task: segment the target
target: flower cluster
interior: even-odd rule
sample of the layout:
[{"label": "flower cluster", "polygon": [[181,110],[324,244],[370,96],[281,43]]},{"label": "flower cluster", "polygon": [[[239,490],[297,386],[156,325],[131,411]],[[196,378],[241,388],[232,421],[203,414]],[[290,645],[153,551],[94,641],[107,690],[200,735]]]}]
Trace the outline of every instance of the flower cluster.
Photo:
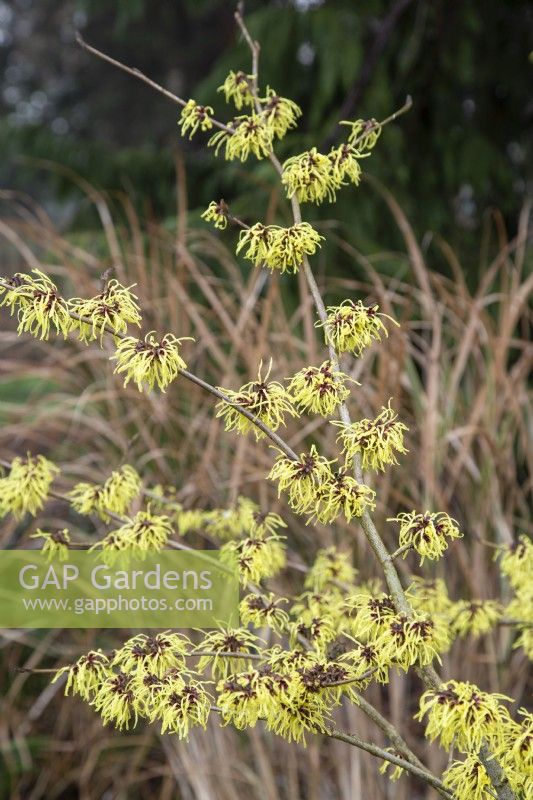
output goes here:
[{"label": "flower cluster", "polygon": [[217,704],[220,708],[223,722],[232,724],[238,729],[253,727],[260,718],[265,721],[267,729],[290,741],[305,741],[305,732],[318,732],[324,730],[324,716],[328,708],[318,691],[308,691],[291,676],[278,672],[270,668],[259,668],[231,675],[217,686]]},{"label": "flower cluster", "polygon": [[265,97],[260,98],[260,103],[263,109],[262,114],[266,121],[267,125],[278,139],[282,139],[290,129],[294,128],[297,124],[297,120],[302,114],[301,110],[295,102],[287,98],[277,95],[275,91],[268,86]]},{"label": "flower cluster", "polygon": [[402,513],[388,521],[400,522],[399,547],[412,547],[421,557],[420,563],[423,563],[425,558],[432,560],[440,558],[448,547],[448,540],[461,538],[462,534],[457,527],[457,523],[444,512],[432,513],[427,511],[423,514],[414,511],[407,513]]},{"label": "flower cluster", "polygon": [[278,494],[287,491],[289,504],[296,513],[314,512],[322,484],[332,479],[331,462],[318,454],[315,445],[312,445],[309,453],[301,453],[299,460],[292,460],[282,453],[278,457],[268,476],[272,480],[278,482]]},{"label": "flower cluster", "polygon": [[278,270],[282,273],[287,272],[297,272],[305,256],[314,254],[323,237],[318,234],[309,223],[301,222],[286,228],[273,225],[267,226],[258,223],[245,230],[241,231],[237,248],[237,254],[246,247],[245,258],[253,262],[255,266],[265,266],[271,270]]},{"label": "flower cluster", "polygon": [[469,634],[477,636],[487,633],[497,624],[502,615],[502,609],[499,603],[493,600],[475,601],[460,600],[455,605],[453,618],[451,622],[452,627],[456,635],[464,636]]},{"label": "flower cluster", "polygon": [[209,204],[208,208],[201,214],[201,217],[208,222],[213,222],[214,226],[219,230],[223,230],[227,227],[228,221],[228,207],[224,200],[221,200],[217,202],[213,201]]},{"label": "flower cluster", "polygon": [[183,668],[185,664],[185,656],[188,651],[190,643],[186,637],[174,632],[166,631],[153,636],[141,633],[128,640],[119,650],[115,651],[111,665],[126,673],[140,672],[152,674],[161,678],[168,670],[173,669]]},{"label": "flower cluster", "polygon": [[316,592],[321,590],[331,583],[350,585],[354,583],[358,571],[353,566],[349,554],[338,550],[334,547],[329,547],[318,551],[313,564],[308,573],[305,580],[305,586],[311,588]]},{"label": "flower cluster", "polygon": [[251,582],[257,583],[263,579],[275,575],[285,566],[286,556],[282,537],[275,535],[267,536],[263,534],[257,534],[244,539],[228,541],[220,550],[222,562],[236,567],[242,584],[245,585]]},{"label": "flower cluster", "polygon": [[288,387],[288,391],[291,395],[295,404],[300,412],[319,414],[325,417],[331,416],[342,403],[348,398],[350,391],[346,384],[350,381],[355,382],[347,375],[338,369],[330,360],[326,360],[318,367],[305,367],[294,375],[290,380]]},{"label": "flower cluster", "polygon": [[66,671],[67,677],[65,693],[78,694],[100,712],[104,724],[112,723],[119,729],[127,728],[137,723],[139,717],[145,717],[151,722],[161,722],[161,733],[168,731],[186,739],[192,726],[200,726],[205,728],[213,699],[206,691],[204,686],[185,670],[185,656],[191,652],[193,646],[186,636],[166,631],[153,636],[140,634],[129,640],[110,658],[99,650],[89,652],[72,665],[59,669],[54,678],[54,682]]},{"label": "flower cluster", "polygon": [[152,710],[149,716],[151,722],[158,719],[161,721],[161,733],[169,732],[177,734],[180,739],[187,739],[190,727],[200,726],[205,730],[211,709],[212,699],[202,684],[187,674],[175,675],[171,672],[167,679],[162,681],[161,691],[156,692]]},{"label": "flower cluster", "polygon": [[113,278],[106,285],[100,293],[91,299],[73,298],[68,301],[68,309],[82,319],[73,321],[73,325],[79,330],[79,339],[86,343],[99,338],[101,343],[105,331],[117,334],[126,333],[129,324],[140,326],[141,317],[136,295],[131,292],[132,286],[125,287]]},{"label": "flower cluster", "polygon": [[533,661],[533,583],[531,579],[533,572],[533,544],[530,538],[525,535],[521,535],[514,544],[504,550],[501,556],[500,567],[502,572],[508,579],[515,592],[515,596],[506,608],[506,612],[509,617],[517,620],[517,627],[519,634],[514,644],[515,648],[522,647],[528,658]]},{"label": "flower cluster", "polygon": [[283,598],[277,598],[273,593],[263,594],[252,593],[244,597],[240,604],[239,609],[241,621],[245,625],[250,624],[257,628],[264,627],[270,627],[274,632],[280,633],[287,629],[289,618],[288,613],[280,606],[287,601]]},{"label": "flower cluster", "polygon": [[501,571],[508,579],[512,586],[517,592],[530,585],[533,572],[533,543],[530,538],[525,535],[521,535],[514,544],[504,550],[500,560],[500,567]]},{"label": "flower cluster", "polygon": [[52,328],[65,338],[73,326],[73,321],[69,314],[67,304],[59,294],[57,287],[50,278],[38,269],[33,269],[32,274],[18,273],[5,282],[10,285],[8,290],[4,286],[0,286],[0,306],[7,306],[13,315],[16,308],[18,319],[17,334],[27,333],[43,340],[48,340]]},{"label": "flower cluster", "polygon": [[173,531],[170,519],[163,515],[155,515],[149,511],[139,511],[132,519],[126,519],[124,524],[90,547],[91,551],[102,551],[102,557],[108,563],[113,563],[118,554],[123,553],[131,554],[141,557],[150,552],[158,552],[165,546]]},{"label": "flower cluster", "polygon": [[43,539],[42,552],[48,554],[48,560],[50,561],[56,558],[60,561],[65,561],[68,557],[70,540],[70,535],[67,528],[50,532],[46,532],[38,529],[36,533],[32,534],[30,538]]},{"label": "flower cluster", "polygon": [[226,103],[233,102],[238,111],[244,106],[252,106],[254,102],[252,91],[254,76],[240,71],[235,72],[231,70],[223,83],[216,91],[224,93]]},{"label": "flower cluster", "polygon": [[249,668],[254,655],[259,653],[262,641],[250,631],[245,628],[224,628],[212,631],[205,636],[195,649],[201,655],[198,662],[198,669],[201,673],[209,666],[214,677],[225,677],[233,672],[240,672]]},{"label": "flower cluster", "polygon": [[488,694],[469,682],[459,682],[452,679],[438,689],[429,690],[423,694],[420,700],[420,709],[415,718],[422,720],[427,717],[425,734],[431,741],[438,739],[443,748],[448,749],[454,744],[462,752],[478,751],[484,740],[491,742],[501,740],[508,715],[506,708],[500,705],[500,700],[510,700],[506,696],[494,693]]},{"label": "flower cluster", "polygon": [[374,596],[362,594],[357,594],[346,599],[346,606],[351,609],[351,619],[350,632],[359,640],[370,641],[388,662],[404,670],[415,664],[427,665],[448,647],[448,638],[445,631],[427,613],[413,611],[410,616],[397,613],[391,600],[387,595]]},{"label": "flower cluster", "polygon": [[19,520],[27,511],[34,516],[43,506],[47,498],[51,483],[59,472],[58,467],[42,455],[34,456],[28,454],[26,458],[17,457],[11,462],[9,474],[0,479],[0,518],[11,512]]},{"label": "flower cluster", "polygon": [[453,792],[453,795],[456,800],[488,800],[494,796],[491,790],[492,785],[489,777],[484,767],[476,754],[469,754],[464,761],[454,761],[443,774],[443,780],[446,787]]},{"label": "flower cluster", "polygon": [[[279,96],[272,88],[267,87],[265,97],[257,97],[257,106],[261,109],[258,114],[271,134],[279,139],[283,138],[289,130],[295,127],[298,119],[302,114],[301,110],[295,102],[287,98]],[[245,106],[253,107],[255,103],[254,92],[254,76],[240,71],[236,72],[230,71],[223,84],[218,88],[218,92],[223,92],[227,103],[233,102],[237,110],[241,110]]]},{"label": "flower cluster", "polygon": [[139,495],[141,488],[141,480],[136,470],[128,464],[122,466],[117,470],[113,471],[104,483],[100,485],[87,482],[81,482],[75,485],[68,495],[73,508],[80,514],[85,515],[96,513],[105,523],[110,520],[109,512],[119,515],[126,513],[132,502]]},{"label": "flower cluster", "polygon": [[166,387],[176,378],[180,371],[186,368],[186,364],[180,355],[179,347],[184,339],[179,339],[167,332],[159,341],[151,330],[142,340],[129,336],[124,337],[120,342],[113,358],[117,363],[114,372],[125,375],[124,386],[132,379],[142,393],[145,384],[151,391],[156,383],[163,393]]},{"label": "flower cluster", "polygon": [[272,512],[263,512],[258,505],[248,498],[240,497],[232,507],[203,512],[203,519],[202,524],[207,534],[218,540],[237,539],[243,537],[260,537],[271,534],[275,535],[280,528],[285,528],[286,526],[282,519],[276,514]]},{"label": "flower cluster", "polygon": [[365,306],[360,299],[356,304],[351,300],[346,300],[338,306],[328,306],[326,321],[317,323],[317,327],[324,327],[326,341],[330,344],[340,353],[351,352],[358,356],[374,341],[381,341],[381,335],[389,335],[381,318],[384,317],[397,324],[391,317],[379,312],[379,305]]},{"label": "flower cluster", "polygon": [[329,156],[319,153],[315,147],[311,150],[290,158],[283,165],[282,182],[286,189],[289,199],[295,195],[299,202],[313,202],[319,204],[325,200],[334,201],[339,184],[332,171],[332,163]]},{"label": "flower cluster", "polygon": [[397,421],[397,415],[389,405],[383,408],[381,412],[374,420],[366,419],[350,424],[342,422],[334,422],[330,423],[341,428],[340,438],[343,445],[343,452],[349,461],[357,455],[361,455],[362,469],[372,469],[383,470],[387,464],[398,464],[395,453],[407,453],[403,440],[404,432],[408,428],[402,423]]},{"label": "flower cluster", "polygon": [[292,399],[282,384],[276,381],[268,381],[272,362],[265,376],[262,376],[262,363],[260,366],[257,379],[244,385],[237,391],[226,389],[219,387],[230,402],[223,400],[217,404],[217,417],[224,419],[226,431],[235,431],[241,434],[246,434],[253,429],[257,441],[265,435],[263,431],[256,427],[252,421],[240,413],[233,403],[247,410],[273,431],[284,425],[287,415],[294,417],[298,416],[293,404]]},{"label": "flower cluster", "polygon": [[360,183],[362,172],[359,160],[363,155],[349,144],[343,143],[336,148],[332,148],[329,154],[330,168],[332,177],[337,188],[344,185],[347,179],[356,186]]},{"label": "flower cluster", "polygon": [[237,116],[228,126],[226,130],[221,130],[212,135],[207,144],[215,148],[215,156],[219,151],[223,146],[225,159],[230,161],[237,159],[244,163],[251,153],[259,160],[269,156],[272,151],[272,145],[274,132],[261,114],[251,113],[253,114]]},{"label": "flower cluster", "polygon": [[196,133],[198,129],[205,131],[212,129],[213,125],[212,117],[213,113],[212,107],[197,104],[194,99],[189,99],[183,108],[180,117],[179,126],[184,137],[189,130],[189,140]]},{"label": "flower cluster", "polygon": [[359,119],[354,121],[340,121],[339,125],[349,126],[351,129],[348,138],[348,143],[357,147],[359,152],[365,152],[373,149],[379,138],[383,127],[374,119],[367,120]]},{"label": "flower cluster", "polygon": [[59,669],[53,678],[52,683],[59,679],[60,676],[66,673],[67,677],[65,689],[65,695],[71,694],[78,695],[87,701],[91,700],[94,694],[104,680],[109,676],[110,670],[110,659],[100,650],[95,651],[90,651],[82,656],[73,664]]},{"label": "flower cluster", "polygon": [[329,480],[321,484],[317,493],[317,502],[315,510],[315,518],[323,524],[330,524],[343,514],[348,523],[354,517],[361,517],[365,511],[372,511],[375,507],[375,491],[364,484],[359,483],[350,475],[342,469],[331,476]]}]

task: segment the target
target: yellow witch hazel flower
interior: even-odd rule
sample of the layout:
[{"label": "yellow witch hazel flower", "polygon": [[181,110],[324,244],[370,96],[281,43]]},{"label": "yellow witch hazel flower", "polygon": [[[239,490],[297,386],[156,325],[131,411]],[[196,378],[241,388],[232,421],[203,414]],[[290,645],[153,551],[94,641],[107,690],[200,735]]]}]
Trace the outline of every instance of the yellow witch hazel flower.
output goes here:
[{"label": "yellow witch hazel flower", "polygon": [[336,192],[340,184],[333,172],[331,160],[327,155],[319,153],[315,147],[310,150],[286,160],[283,165],[282,182],[286,189],[288,198],[296,196],[299,202],[313,202],[319,204],[326,199],[332,203],[336,198]]},{"label": "yellow witch hazel flower", "polygon": [[68,557],[69,553],[70,535],[67,528],[50,532],[46,532],[38,529],[36,533],[31,535],[30,538],[43,539],[42,552],[48,554],[48,561],[52,561],[55,557],[60,561],[65,561]]},{"label": "yellow witch hazel flower", "polygon": [[170,519],[166,516],[152,514],[149,507],[147,512],[140,511],[131,519],[126,517],[123,526],[109,533],[89,548],[89,552],[101,552],[101,557],[105,564],[112,565],[118,561],[127,561],[129,557],[145,558],[148,552],[158,552],[163,549],[173,531]]},{"label": "yellow witch hazel flower", "polygon": [[136,724],[138,719],[138,701],[136,701],[132,676],[120,672],[108,676],[98,688],[92,701],[92,705],[101,715],[104,724],[112,723],[120,730],[129,728],[131,723]]},{"label": "yellow witch hazel flower", "polygon": [[115,353],[111,358],[117,361],[114,373],[125,374],[124,387],[132,380],[141,392],[146,385],[152,391],[155,384],[164,392],[166,387],[176,378],[180,371],[186,368],[186,364],[180,355],[179,347],[184,340],[191,337],[178,339],[173,334],[167,333],[160,339],[156,339],[152,330],[142,340],[129,336],[124,337],[120,342]]},{"label": "yellow witch hazel flower", "polygon": [[388,653],[392,663],[399,668],[406,670],[415,664],[428,665],[449,644],[446,635],[441,626],[437,626],[427,613],[414,612],[410,617],[402,614],[397,614],[391,599],[385,595],[375,597],[360,594],[346,598],[346,605],[352,612],[350,632],[358,639],[370,637],[378,647]]},{"label": "yellow witch hazel flower", "polygon": [[441,579],[424,579],[418,576],[414,576],[406,592],[409,602],[415,610],[429,614],[434,623],[438,627],[443,644],[441,652],[445,652],[450,648],[454,638],[454,633],[451,623],[455,609],[455,603],[449,598],[445,582]]},{"label": "yellow witch hazel flower", "polygon": [[109,331],[117,334],[126,333],[129,324],[140,326],[142,320],[136,296],[130,291],[134,286],[125,287],[116,280],[112,278],[101,292],[91,299],[73,298],[67,302],[69,310],[82,317],[84,321],[74,321],[73,326],[79,328],[79,339],[87,343],[99,338],[101,343],[105,332]]},{"label": "yellow witch hazel flower", "polygon": [[149,506],[147,511],[140,511],[132,518],[127,520],[125,524],[115,531],[115,535],[123,540],[141,553],[156,552],[160,551],[166,544],[173,531],[170,519],[164,515],[151,514]]},{"label": "yellow witch hazel flower", "polygon": [[65,695],[71,694],[80,696],[85,700],[90,702],[105,680],[113,674],[111,670],[110,661],[107,655],[98,650],[89,652],[83,655],[73,664],[60,668],[52,680],[53,684],[62,675],[67,672],[67,680],[65,688]]},{"label": "yellow witch hazel flower", "polygon": [[346,607],[351,613],[351,633],[357,638],[364,638],[369,635],[377,637],[386,631],[395,618],[395,608],[391,598],[383,593],[376,597],[361,592],[346,598],[345,603]]},{"label": "yellow witch hazel flower", "polygon": [[189,731],[191,727],[198,727],[206,728],[211,708],[212,698],[205,690],[202,684],[185,674],[173,677],[169,682],[163,685],[162,691],[157,692],[150,714],[150,721],[160,720],[161,724],[161,733],[176,733],[180,739],[188,740]]},{"label": "yellow witch hazel flower", "polygon": [[140,557],[140,554],[128,538],[119,531],[112,531],[89,548],[88,552],[99,552],[101,560],[108,566],[113,566],[117,561],[126,564],[132,556]]},{"label": "yellow witch hazel flower", "polygon": [[11,462],[9,475],[0,479],[0,516],[4,516],[10,512],[19,520],[28,511],[33,517],[42,508],[47,498],[50,485],[59,471],[58,467],[42,455],[34,456],[28,454],[26,458],[17,457]]},{"label": "yellow witch hazel flower", "polygon": [[379,305],[365,306],[360,299],[356,304],[350,299],[344,301],[338,306],[328,306],[327,311],[327,317],[325,321],[316,323],[316,327],[324,327],[326,342],[332,345],[338,353],[351,352],[360,357],[364,349],[371,345],[373,341],[381,341],[381,334],[388,336],[388,332],[381,318],[383,317],[398,325],[392,318],[385,314],[379,312]]},{"label": "yellow witch hazel flower", "polygon": [[325,417],[331,416],[342,403],[349,397],[350,390],[346,384],[348,382],[358,383],[334,366],[331,360],[326,360],[318,367],[309,366],[302,369],[291,378],[288,387],[288,391],[291,395],[295,404],[300,412],[319,414]]},{"label": "yellow witch hazel flower", "polygon": [[272,593],[267,594],[250,594],[244,597],[240,604],[239,608],[240,618],[243,625],[250,624],[257,628],[264,627],[268,627],[278,633],[282,633],[287,628],[289,621],[289,617],[287,613],[280,605],[288,601],[284,598],[278,598]]},{"label": "yellow witch hazel flower", "polygon": [[291,647],[295,647],[297,644],[302,643],[302,639],[319,653],[324,654],[328,645],[336,638],[337,633],[333,619],[326,614],[320,615],[315,615],[312,608],[301,611],[296,621],[290,623],[289,630],[289,639]]},{"label": "yellow witch hazel flower", "polygon": [[142,633],[131,638],[115,653],[112,663],[112,667],[117,667],[125,673],[144,672],[154,675],[161,679],[168,670],[176,668],[183,668],[185,664],[185,657],[191,644],[187,637],[167,630],[154,636]]},{"label": "yellow witch hazel flower", "polygon": [[[384,761],[379,770],[380,774],[387,774],[390,781],[395,783],[405,772],[401,766],[395,765],[388,761]],[[385,751],[397,757],[405,758],[404,753],[388,746]]]},{"label": "yellow witch hazel flower", "polygon": [[357,454],[361,455],[362,469],[370,469],[383,470],[387,464],[398,464],[395,452],[402,453],[408,452],[404,445],[403,439],[404,431],[408,430],[404,424],[397,421],[397,415],[391,407],[389,400],[389,405],[382,408],[381,412],[374,420],[366,419],[350,424],[335,421],[330,424],[337,426],[342,429],[338,438],[342,441],[344,453],[347,459],[353,459]]},{"label": "yellow witch hazel flower", "polygon": [[253,513],[253,519],[250,531],[252,535],[259,537],[269,535],[277,536],[279,528],[287,528],[286,524],[279,515],[273,512],[266,512],[259,509]]},{"label": "yellow witch hazel flower", "polygon": [[533,574],[533,541],[523,533],[514,544],[506,548],[501,556],[500,565],[501,572],[507,577],[513,588],[517,591],[526,587],[531,586],[531,577]]},{"label": "yellow witch hazel flower", "polygon": [[223,84],[216,90],[224,93],[226,103],[233,102],[238,111],[244,106],[253,106],[254,100],[251,88],[253,85],[254,76],[240,71],[235,72],[231,69]]},{"label": "yellow witch hazel flower", "polygon": [[[269,428],[274,431],[285,424],[286,415],[297,418],[298,414],[293,405],[291,397],[281,383],[268,380],[272,366],[272,360],[265,375],[262,377],[262,361],[259,368],[257,379],[246,384],[236,391],[218,387],[226,396],[229,400],[249,411]],[[225,431],[233,431],[244,435],[253,430],[257,441],[265,436],[264,432],[255,426],[253,422],[243,415],[232,405],[224,399],[217,404],[217,418],[223,418],[225,422]]]},{"label": "yellow witch hazel flower", "polygon": [[338,634],[344,626],[344,614],[343,593],[337,585],[334,578],[324,588],[305,591],[296,598],[296,602],[290,608],[290,616],[297,621],[310,620],[314,618],[323,618],[331,621]]},{"label": "yellow witch hazel flower", "polygon": [[332,148],[328,156],[331,163],[331,168],[333,177],[338,186],[345,185],[347,179],[355,185],[359,185],[361,178],[362,172],[359,160],[363,155],[349,144],[344,143],[336,148]]},{"label": "yellow witch hazel flower", "polygon": [[297,514],[313,511],[320,498],[320,492],[322,485],[332,479],[333,475],[330,465],[332,462],[319,455],[314,444],[312,445],[309,453],[301,453],[299,460],[293,460],[281,453],[278,457],[268,476],[269,479],[278,482],[278,496],[283,492],[287,491],[289,504]]},{"label": "yellow witch hazel flower", "polygon": [[213,222],[216,229],[223,230],[227,227],[228,221],[228,207],[224,200],[221,200],[217,202],[213,201],[209,204],[208,208],[201,214],[201,217],[208,222]]},{"label": "yellow witch hazel flower", "polygon": [[519,723],[511,720],[505,727],[504,732],[504,739],[498,754],[501,757],[514,763],[519,771],[533,779],[533,713],[528,712],[526,708],[520,708],[518,714],[524,719]]},{"label": "yellow witch hazel flower", "polygon": [[393,660],[394,665],[406,670],[415,664],[428,665],[435,657],[440,662],[439,654],[448,648],[448,638],[445,631],[439,626],[425,613],[414,612],[410,617],[400,614],[390,621],[383,635],[392,641],[394,655]]},{"label": "yellow witch hazel flower", "polygon": [[212,107],[197,104],[194,99],[189,99],[183,108],[181,112],[179,125],[181,130],[181,133],[184,137],[188,131],[190,140],[193,136],[199,128],[205,132],[213,128],[212,116],[214,112]]},{"label": "yellow witch hazel flower", "polygon": [[293,101],[284,97],[278,96],[274,90],[267,86],[266,97],[260,98],[260,102],[263,108],[263,115],[269,128],[273,131],[275,136],[279,139],[282,139],[290,129],[294,128],[297,124],[297,120],[302,114],[300,107]]},{"label": "yellow witch hazel flower", "polygon": [[257,223],[241,232],[236,251],[238,255],[243,248],[248,247],[244,257],[253,262],[257,266],[265,265],[270,258],[273,241],[273,230],[274,226],[266,226],[261,223]]},{"label": "yellow witch hazel flower", "polygon": [[516,596],[507,607],[506,612],[512,618],[517,619],[516,627],[519,634],[513,646],[514,649],[522,647],[527,657],[533,661],[533,585],[519,589]]},{"label": "yellow witch hazel flower", "polygon": [[278,703],[268,716],[266,723],[267,729],[280,736],[289,742],[293,741],[306,745],[305,734],[310,733],[317,733],[324,732],[326,728],[326,716],[329,711],[328,703],[321,693],[313,693],[309,692],[300,697],[297,695],[287,698],[282,695],[279,699]]},{"label": "yellow witch hazel flower", "polygon": [[217,684],[217,707],[219,708],[223,724],[231,724],[238,730],[243,730],[249,727],[254,727],[258,720],[266,714],[266,701],[258,670],[251,669],[246,672],[231,674]]},{"label": "yellow witch hazel flower", "polygon": [[420,700],[420,709],[415,718],[421,720],[427,716],[425,735],[431,741],[438,739],[443,749],[449,749],[453,744],[462,752],[478,751],[484,740],[496,744],[501,741],[508,716],[507,709],[500,705],[500,700],[511,700],[504,695],[494,693],[490,694],[483,692],[474,684],[452,680],[444,684],[438,689],[433,689],[424,693]]},{"label": "yellow witch hazel flower", "polygon": [[343,584],[353,584],[357,575],[357,571],[353,566],[351,562],[351,557],[349,553],[340,551],[334,547],[330,547],[319,550],[315,558],[314,562],[305,579],[305,586],[311,588],[315,591],[319,591],[325,588],[329,584],[337,582]]},{"label": "yellow witch hazel flower", "polygon": [[[457,527],[457,523],[444,512],[432,513],[427,511],[423,514],[414,511],[407,513],[402,513],[393,518],[389,518],[387,522],[400,522],[399,547],[410,547],[416,550],[421,557],[420,565],[426,558],[433,560],[440,558],[448,547],[448,540],[462,538],[462,534]],[[408,554],[406,550],[404,557]]]},{"label": "yellow witch hazel flower", "polygon": [[217,155],[221,147],[225,147],[225,159],[231,161],[238,158],[241,162],[247,161],[248,155],[252,154],[259,160],[268,157],[272,150],[273,131],[265,122],[264,118],[260,115],[253,113],[236,117],[228,126],[228,130],[219,130],[208,140],[208,146],[215,147],[215,155]]},{"label": "yellow witch hazel flower", "polygon": [[295,273],[301,264],[305,255],[313,255],[323,238],[305,221],[286,228],[275,226],[264,226],[260,222],[241,232],[236,252],[238,253],[247,246],[245,257],[253,262],[255,266],[264,266],[273,271],[278,270],[282,273],[287,271]]},{"label": "yellow witch hazel flower", "polygon": [[374,119],[367,120],[359,119],[354,121],[340,121],[339,125],[349,126],[351,130],[348,136],[348,142],[350,145],[357,146],[358,151],[362,153],[373,149],[379,138],[383,127]]},{"label": "yellow witch hazel flower", "polygon": [[320,522],[327,525],[335,521],[339,516],[343,515],[348,523],[354,517],[361,517],[365,511],[375,509],[375,491],[364,484],[358,483],[355,478],[347,474],[345,470],[340,470],[328,480],[322,483],[319,489],[314,517]]},{"label": "yellow witch hazel flower", "polygon": [[110,519],[109,512],[122,515],[127,511],[132,502],[138,495],[141,489],[141,481],[140,477],[134,468],[126,464],[111,473],[108,479],[101,485],[84,482],[77,483],[68,494],[72,506],[79,514],[86,515],[96,512],[100,518],[107,523]]},{"label": "yellow witch hazel flower", "polygon": [[[373,679],[382,684],[387,684],[389,680],[389,669],[393,665],[394,655],[391,641],[384,638],[370,638],[363,642],[354,639],[348,650],[339,656],[340,662],[348,661],[358,677],[361,686],[361,679],[369,683]],[[367,673],[371,673],[366,679],[360,678]]]},{"label": "yellow witch hazel flower", "polygon": [[487,633],[494,627],[502,616],[503,611],[499,602],[493,600],[473,601],[460,600],[455,605],[455,613],[451,623],[454,633],[461,636],[465,636],[469,634],[477,636]]},{"label": "yellow witch hazel flower", "polygon": [[25,332],[42,340],[48,340],[52,328],[65,338],[73,326],[73,322],[68,312],[67,304],[59,294],[57,287],[48,276],[38,269],[32,269],[32,275],[18,273],[8,281],[10,288],[0,287],[0,305],[9,307],[12,315],[18,308],[18,334]]},{"label": "yellow witch hazel flower", "polygon": [[206,532],[215,539],[228,540],[250,535],[254,527],[254,518],[260,511],[259,506],[249,498],[239,496],[235,504],[229,508],[215,509],[204,513],[203,524]]},{"label": "yellow witch hazel flower", "polygon": [[443,774],[443,782],[457,800],[489,800],[494,797],[491,781],[485,769],[476,754],[469,754],[464,761],[454,761]]},{"label": "yellow witch hazel flower", "polygon": [[203,672],[209,665],[214,677],[226,677],[231,674],[241,672],[250,668],[252,659],[247,656],[259,653],[261,640],[246,628],[228,628],[212,631],[206,635],[202,641],[196,647],[194,652],[201,654],[198,664],[198,672]]},{"label": "yellow witch hazel flower", "polygon": [[245,585],[251,581],[256,583],[265,578],[274,576],[285,566],[286,560],[285,549],[282,539],[276,535],[269,536],[258,535],[238,541],[233,540],[224,544],[220,551],[222,562],[237,567],[241,583]]},{"label": "yellow witch hazel flower", "polygon": [[349,697],[352,702],[357,703],[357,697],[355,690],[360,687],[356,671],[352,669],[350,665],[320,659],[314,665],[299,668],[292,676],[291,687],[294,694],[320,693],[328,702],[335,705],[339,704],[343,695]]},{"label": "yellow witch hazel flower", "polygon": [[[471,753],[467,755],[464,761],[454,761],[443,774],[443,781],[446,787],[453,792],[453,796],[458,800],[492,800],[495,796],[493,785],[483,765],[476,754]],[[516,797],[525,800],[530,797],[533,784],[530,778],[517,772],[514,765],[504,760],[502,765],[510,786]]]},{"label": "yellow witch hazel flower", "polygon": [[[208,535],[221,540],[230,540],[249,536],[260,537],[277,534],[278,530],[287,526],[279,515],[272,512],[265,512],[253,501],[248,498],[240,496],[232,507],[212,510],[205,512],[182,512],[186,514],[190,513],[194,515],[201,513],[201,518],[193,518],[195,529],[203,528]],[[184,533],[181,526],[182,513],[179,518],[180,532]]]},{"label": "yellow witch hazel flower", "polygon": [[282,273],[291,270],[295,273],[306,255],[313,255],[324,237],[318,234],[308,222],[300,222],[286,228],[274,228],[270,255],[265,264],[271,269],[279,269]]}]

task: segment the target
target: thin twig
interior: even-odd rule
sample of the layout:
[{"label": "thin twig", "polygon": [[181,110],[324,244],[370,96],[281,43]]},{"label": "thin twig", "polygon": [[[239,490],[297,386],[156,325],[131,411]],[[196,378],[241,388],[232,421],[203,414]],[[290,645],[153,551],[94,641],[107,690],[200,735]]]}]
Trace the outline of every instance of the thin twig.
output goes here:
[{"label": "thin twig", "polygon": [[400,767],[406,771],[425,781],[450,800],[453,800],[453,795],[448,791],[443,783],[438,778],[428,771],[417,766],[406,760],[395,755],[372,743],[367,742],[363,740],[355,734],[349,734],[336,730],[326,731],[326,736],[342,741],[365,751],[383,760]]},{"label": "thin twig", "polygon": [[[186,101],[168,90],[151,79],[139,70],[138,68],[130,67],[99,50],[85,41],[79,32],[76,35],[76,41],[82,48],[101,59],[140,80],[144,82],[152,88],[162,94],[174,103],[183,107],[186,105]],[[214,126],[232,135],[234,131],[232,128],[211,117],[211,120]]]}]

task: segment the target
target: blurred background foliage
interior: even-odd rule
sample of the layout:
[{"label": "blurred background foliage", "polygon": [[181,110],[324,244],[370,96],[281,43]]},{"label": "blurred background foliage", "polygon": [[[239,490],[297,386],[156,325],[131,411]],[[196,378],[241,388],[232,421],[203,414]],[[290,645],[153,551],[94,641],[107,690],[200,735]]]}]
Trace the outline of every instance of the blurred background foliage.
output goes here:
[{"label": "blurred background foliage", "polygon": [[[273,0],[245,4],[250,29],[262,44],[261,82],[298,101],[305,113],[298,130],[278,148],[282,158],[314,144],[328,148],[340,134],[338,118],[385,117],[412,95],[414,108],[396,124],[388,127],[365,170],[392,190],[421,238],[428,230],[446,236],[463,257],[474,254],[486,214],[497,207],[512,237],[527,188],[528,133],[533,107],[527,91],[533,10],[527,0],[397,0],[388,3],[381,0]],[[221,195],[250,219],[265,214],[265,194],[274,190],[275,179],[268,164],[227,164],[202,147],[206,137],[198,134],[193,143],[180,139],[177,126],[178,109],[141,83],[84,52],[74,41],[78,29],[89,43],[138,68],[179,95],[211,103],[222,118],[226,110],[216,89],[230,68],[249,70],[249,54],[234,28],[233,3],[220,0],[117,0],[111,3],[104,0],[15,0],[0,3],[0,65],[4,78],[1,100],[0,145],[3,155],[0,171],[1,185],[26,192],[42,203],[64,229],[89,230],[95,227],[94,212],[66,167],[99,189],[125,191],[141,215],[161,221],[174,217],[176,201],[176,153],[181,153],[187,164],[188,204],[194,215]],[[345,189],[336,207],[319,208],[320,217],[336,216],[335,228],[363,251],[395,249],[399,243],[397,228],[376,192],[366,187],[358,193]],[[309,220],[317,217],[317,209],[305,208]],[[342,254],[335,273],[343,270]]]}]

